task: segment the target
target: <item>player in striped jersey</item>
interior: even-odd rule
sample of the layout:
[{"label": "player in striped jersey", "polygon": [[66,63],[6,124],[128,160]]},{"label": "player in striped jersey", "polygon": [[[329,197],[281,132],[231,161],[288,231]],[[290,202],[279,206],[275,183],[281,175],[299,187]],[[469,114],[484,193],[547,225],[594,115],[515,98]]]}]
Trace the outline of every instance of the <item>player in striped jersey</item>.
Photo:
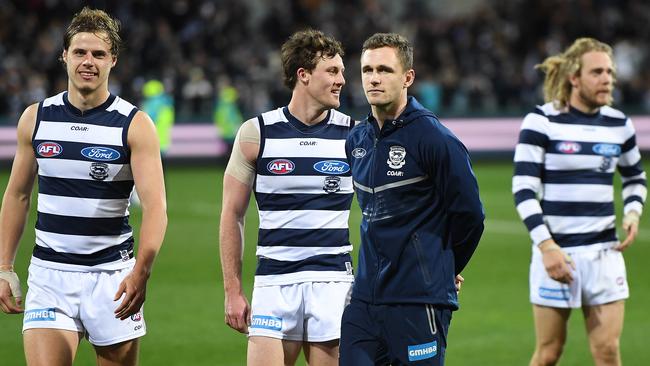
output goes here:
[{"label": "player in striped jersey", "polygon": [[[224,178],[223,199],[220,230],[220,243],[225,295],[225,321],[230,327],[248,335],[248,365],[293,365],[304,345],[305,357],[310,365],[337,365],[341,315],[347,302],[353,279],[348,228],[348,220],[353,191],[344,145],[352,122],[350,117],[337,111],[341,89],[345,83],[342,58],[343,50],[339,42],[319,31],[305,30],[293,34],[281,49],[285,85],[293,90],[289,105],[267,112],[244,123],[238,132]],[[243,293],[241,278],[244,218],[252,190],[255,194],[260,218],[257,252],[258,261],[251,306]]]},{"label": "player in striped jersey", "polygon": [[[18,146],[0,214],[0,306],[5,313],[23,312],[20,283],[12,268],[28,211],[34,179],[38,176],[38,215],[36,225],[36,241],[30,265],[23,323],[24,348],[28,365],[72,365],[79,342],[84,336],[94,345],[99,365],[137,365],[139,345],[138,338],[146,333],[142,311],[148,279],[166,229],[165,196],[157,136],[151,119],[132,105],[109,92],[108,80],[111,69],[115,66],[120,48],[119,22],[102,11],[85,8],[74,16],[64,35],[64,47],[61,58],[67,70],[68,90],[26,108],[18,123]],[[143,216],[136,263],[134,257],[134,238],[129,222],[128,199],[134,184],[141,198]]]},{"label": "player in striped jersey", "polygon": [[[618,110],[610,107],[615,74],[611,47],[591,38],[580,38],[561,54],[547,58],[538,68],[545,72],[544,93],[547,104],[538,107],[524,118],[514,159],[513,191],[518,212],[529,231],[533,242],[533,255],[530,272],[530,293],[536,328],[536,347],[530,365],[555,365],[559,359],[567,336],[567,321],[572,308],[583,308],[592,357],[597,365],[620,365],[619,341],[624,319],[624,301],[629,295],[622,253],[634,240],[638,232],[638,223],[646,196],[646,176],[641,165],[641,156],[635,141],[635,132],[631,120]],[[622,178],[624,204],[622,226],[625,236],[623,242],[617,239],[613,187],[613,177],[617,168]]]}]

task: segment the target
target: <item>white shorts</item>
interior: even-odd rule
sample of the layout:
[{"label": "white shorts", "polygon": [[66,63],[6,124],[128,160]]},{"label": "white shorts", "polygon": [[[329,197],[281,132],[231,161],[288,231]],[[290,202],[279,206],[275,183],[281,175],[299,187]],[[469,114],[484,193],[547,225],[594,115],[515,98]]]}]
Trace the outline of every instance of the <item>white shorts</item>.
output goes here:
[{"label": "white shorts", "polygon": [[252,320],[249,329],[249,336],[261,336],[296,341],[323,342],[340,338],[341,319],[344,308],[349,303],[352,286],[352,282],[304,282],[295,284],[255,287],[252,296]]},{"label": "white shorts", "polygon": [[551,279],[544,267],[540,250],[534,246],[530,270],[530,299],[533,304],[558,308],[579,308],[583,306],[592,306],[604,304],[628,298],[629,290],[626,278],[626,269],[622,253],[613,249],[603,249],[591,251],[582,251],[575,253],[569,253],[577,268],[572,271],[573,280],[571,284],[567,285]]},{"label": "white shorts", "polygon": [[99,346],[111,345],[142,336],[147,332],[142,310],[129,318],[122,320],[115,318],[114,310],[121,304],[122,298],[117,301],[113,301],[119,285],[124,278],[131,272],[132,268],[113,271],[89,272],[65,271],[46,268],[33,264],[29,265],[28,291],[26,297],[23,324],[23,331],[36,328],[50,328],[61,329],[84,333],[90,343]]}]

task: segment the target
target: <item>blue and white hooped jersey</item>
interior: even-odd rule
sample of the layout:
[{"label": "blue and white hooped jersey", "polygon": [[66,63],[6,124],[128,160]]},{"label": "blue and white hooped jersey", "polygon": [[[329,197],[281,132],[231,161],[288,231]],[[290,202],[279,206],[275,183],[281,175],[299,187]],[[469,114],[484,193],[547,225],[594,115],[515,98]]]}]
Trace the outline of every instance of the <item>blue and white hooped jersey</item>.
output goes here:
[{"label": "blue and white hooped jersey", "polygon": [[130,153],[126,143],[128,128],[137,110],[133,105],[112,94],[101,106],[82,112],[71,105],[67,98],[67,91],[40,102],[32,141],[38,166],[38,201],[36,229],[36,243],[31,262],[43,267],[74,271],[113,270],[127,267],[132,264],[134,240],[132,230],[128,222],[129,214],[129,198],[134,185],[130,164]]},{"label": "blue and white hooped jersey", "polygon": [[353,281],[351,253],[352,246],[349,240],[348,220],[353,191],[351,174],[345,151],[345,142],[351,127],[351,117],[330,109],[325,120],[313,126],[308,126],[299,121],[285,107],[262,114],[258,119],[260,131],[260,151],[257,161],[254,190],[259,212],[259,230],[257,250],[258,262],[254,286],[289,284],[310,281]]},{"label": "blue and white hooped jersey", "polygon": [[621,176],[623,189],[624,213],[634,210],[641,214],[646,197],[646,176],[641,164],[641,156],[635,140],[635,131],[630,119],[618,110],[604,106],[597,114],[587,115],[573,108],[566,111],[558,111],[551,102],[539,107],[524,118],[514,159],[515,169],[512,188],[518,212],[528,229],[534,245],[552,237],[560,246],[570,251],[585,249],[609,248],[617,244],[613,181],[614,174],[617,167]]}]

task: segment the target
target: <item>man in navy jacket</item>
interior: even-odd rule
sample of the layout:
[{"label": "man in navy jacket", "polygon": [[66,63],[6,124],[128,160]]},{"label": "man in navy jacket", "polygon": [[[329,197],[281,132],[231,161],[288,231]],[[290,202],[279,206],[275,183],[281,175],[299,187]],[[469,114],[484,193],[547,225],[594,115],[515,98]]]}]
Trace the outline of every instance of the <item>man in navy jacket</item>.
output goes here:
[{"label": "man in navy jacket", "polygon": [[412,68],[413,50],[405,38],[396,34],[375,34],[364,43],[361,58],[362,84],[373,113],[352,130],[347,140],[346,151],[351,165],[355,189],[363,215],[361,226],[362,243],[351,303],[345,310],[342,322],[341,365],[401,365],[419,361],[418,365],[444,365],[447,332],[452,311],[458,309],[457,292],[462,281],[460,274],[472,255],[482,234],[484,217],[476,180],[472,171],[467,151],[462,143],[413,97],[407,96],[407,89],[414,81],[415,73]]}]

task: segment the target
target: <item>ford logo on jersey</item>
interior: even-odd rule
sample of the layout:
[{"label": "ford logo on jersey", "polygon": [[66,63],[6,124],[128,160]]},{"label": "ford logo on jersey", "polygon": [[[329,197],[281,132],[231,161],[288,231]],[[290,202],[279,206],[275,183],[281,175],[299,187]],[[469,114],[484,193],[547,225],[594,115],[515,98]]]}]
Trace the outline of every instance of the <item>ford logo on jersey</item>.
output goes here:
[{"label": "ford logo on jersey", "polygon": [[44,157],[53,157],[58,155],[62,153],[63,149],[58,143],[52,142],[42,142],[44,143],[40,143],[37,147],[37,152],[39,156]]},{"label": "ford logo on jersey", "polygon": [[325,161],[320,161],[314,164],[313,167],[316,171],[327,174],[333,174],[337,175],[347,173],[350,169],[349,165],[343,161],[333,160],[327,160]]},{"label": "ford logo on jersey", "polygon": [[621,149],[619,145],[602,143],[594,145],[592,149],[592,151],[599,155],[611,157],[620,155]]},{"label": "ford logo on jersey", "polygon": [[563,141],[556,144],[556,148],[559,152],[567,154],[572,154],[580,152],[582,147],[580,143],[569,141]]},{"label": "ford logo on jersey", "polygon": [[118,151],[107,147],[102,147],[95,146],[91,147],[88,147],[81,150],[81,154],[87,158],[98,161],[112,161],[117,160],[121,156]]},{"label": "ford logo on jersey", "polygon": [[282,175],[290,173],[295,169],[295,165],[292,161],[285,159],[275,159],[267,164],[267,170],[272,173]]}]

